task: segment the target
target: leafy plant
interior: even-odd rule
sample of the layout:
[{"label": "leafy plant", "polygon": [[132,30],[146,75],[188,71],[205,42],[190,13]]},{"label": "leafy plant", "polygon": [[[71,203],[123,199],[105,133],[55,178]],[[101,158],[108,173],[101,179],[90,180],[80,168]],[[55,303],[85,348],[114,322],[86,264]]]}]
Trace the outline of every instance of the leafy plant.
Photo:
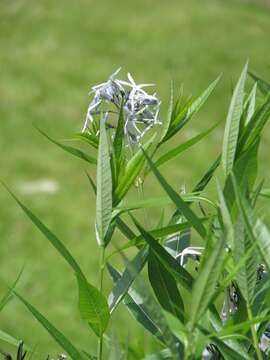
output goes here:
[{"label": "leafy plant", "polygon": [[[15,200],[29,218],[50,242],[70,266],[77,280],[79,312],[98,340],[97,352],[94,356],[78,348],[18,292],[11,288],[9,293],[17,297],[73,360],[88,359],[201,359],[263,359],[269,356],[268,325],[270,318],[269,303],[270,233],[255,209],[259,195],[269,198],[269,191],[256,182],[258,169],[258,152],[262,132],[270,114],[270,95],[265,91],[266,83],[252,75],[257,82],[247,94],[246,79],[248,68],[246,64],[235,87],[226,120],[221,154],[215,154],[213,164],[197,182],[190,193],[176,191],[158,168],[196,144],[214,130],[215,124],[209,129],[168,151],[165,146],[166,142],[178,135],[206,101],[218,83],[219,77],[198,97],[185,100],[184,94],[174,100],[174,88],[172,83],[169,109],[165,120],[161,122],[159,112],[160,102],[155,94],[150,96],[144,89],[152,84],[137,84],[129,73],[127,82],[116,78],[120,69],[110,76],[108,81],[92,88],[92,96],[83,130],[77,137],[89,147],[89,153],[73,147],[63,145],[41,131],[53,143],[97,168],[96,183],[87,175],[96,197],[96,238],[100,251],[99,288],[88,282],[87,276],[62,242],[9,190]],[[117,340],[115,333],[110,337],[105,333],[112,315],[122,301],[131,314],[155,339],[158,352],[149,355]],[[151,172],[167,196],[142,199],[144,184]],[[217,184],[217,199],[211,199],[203,192],[221,162],[223,173]],[[148,213],[150,207],[162,208],[161,216],[155,228],[149,228]],[[104,293],[103,282],[106,266],[114,284],[107,299]],[[116,227],[127,240],[124,244],[111,251]],[[133,185],[138,189],[139,201],[130,203],[126,200],[128,192]],[[124,271],[111,265],[111,258],[120,255],[124,263]],[[264,92],[265,100],[256,105],[256,85]],[[126,257],[125,251],[131,248],[137,253],[131,260]],[[145,282],[142,270],[147,267],[149,284]],[[136,215],[141,210],[145,221],[143,226]],[[174,208],[171,214],[167,208],[165,217],[163,209],[173,204]],[[108,344],[111,350],[108,355],[103,342]],[[165,148],[161,156],[160,148]]]}]

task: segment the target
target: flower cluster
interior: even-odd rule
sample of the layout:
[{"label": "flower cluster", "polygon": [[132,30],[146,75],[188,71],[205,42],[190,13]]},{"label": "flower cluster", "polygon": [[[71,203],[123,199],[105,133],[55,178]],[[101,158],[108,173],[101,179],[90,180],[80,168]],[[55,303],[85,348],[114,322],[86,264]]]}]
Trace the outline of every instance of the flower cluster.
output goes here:
[{"label": "flower cluster", "polygon": [[121,68],[119,68],[109,77],[108,81],[93,87],[89,94],[93,94],[93,98],[88,108],[86,118],[82,132],[87,131],[89,124],[93,123],[95,115],[100,115],[104,114],[104,119],[107,127],[116,127],[108,123],[108,117],[109,113],[119,113],[122,106],[124,122],[124,135],[132,146],[136,143],[139,143],[141,139],[153,126],[161,124],[158,118],[160,103],[155,93],[152,95],[148,94],[144,89],[145,87],[154,86],[154,84],[136,84],[130,73],[128,73],[128,78],[129,82],[116,79],[117,74],[120,72]]}]

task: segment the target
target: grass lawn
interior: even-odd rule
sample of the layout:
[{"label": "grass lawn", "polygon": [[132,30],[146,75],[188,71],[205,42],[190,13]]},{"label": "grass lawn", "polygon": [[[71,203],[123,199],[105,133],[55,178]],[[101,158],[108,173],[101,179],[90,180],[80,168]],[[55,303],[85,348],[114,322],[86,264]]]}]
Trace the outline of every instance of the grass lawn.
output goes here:
[{"label": "grass lawn", "polygon": [[[16,193],[59,237],[71,251],[89,277],[90,282],[97,284],[98,253],[93,225],[95,214],[94,198],[85,175],[84,169],[94,175],[94,169],[63,152],[43,138],[33,127],[33,122],[55,138],[62,139],[69,138],[81,130],[89,100],[87,95],[90,86],[103,81],[118,67],[122,65],[122,77],[129,70],[138,82],[156,82],[159,97],[163,100],[161,115],[165,116],[169,95],[169,79],[173,78],[177,87],[184,81],[186,94],[197,95],[223,71],[223,76],[216,90],[202,110],[183,131],[179,143],[218,121],[225,119],[232,87],[240,73],[241,69],[248,58],[252,70],[270,79],[270,72],[265,65],[270,63],[269,41],[270,25],[270,8],[235,0],[193,0],[105,1],[67,0],[51,1],[17,0],[11,1],[3,0],[0,4],[0,67],[1,71],[0,92],[0,176]],[[7,285],[12,283],[23,265],[24,271],[18,287],[19,291],[60,329],[80,348],[95,350],[96,338],[80,319],[77,309],[77,291],[75,279],[70,269],[28,220],[4,189],[0,186],[0,298]],[[200,152],[190,149],[187,155],[163,167],[164,173],[177,189],[185,182],[189,191],[213,161],[221,147],[222,125],[200,145]],[[45,359],[46,353],[55,354],[59,349],[55,343],[17,300],[13,299],[0,315],[0,328],[33,346],[37,345],[39,353],[37,359]],[[124,338],[129,334],[130,342],[143,341],[150,343],[123,307],[113,317],[112,321],[118,335]],[[56,193],[27,193],[25,184],[48,179],[59,187]],[[160,189],[156,182],[149,177],[145,194],[160,195]],[[260,155],[266,165],[268,160],[269,135],[263,139],[264,152]],[[266,166],[261,171],[269,187],[270,168]],[[153,210],[152,225],[157,221],[158,210]],[[106,286],[107,294],[112,284],[108,279]],[[213,190],[215,185],[210,183],[209,192]]]}]

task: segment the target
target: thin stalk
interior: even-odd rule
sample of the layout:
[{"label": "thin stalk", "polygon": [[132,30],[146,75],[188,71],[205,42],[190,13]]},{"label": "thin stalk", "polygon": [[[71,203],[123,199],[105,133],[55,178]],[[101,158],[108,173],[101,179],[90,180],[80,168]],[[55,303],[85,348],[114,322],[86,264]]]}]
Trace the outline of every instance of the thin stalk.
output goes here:
[{"label": "thin stalk", "polygon": [[[143,182],[141,178],[142,177],[138,177],[137,182],[138,180],[138,192],[139,198],[140,200],[144,200],[144,199]],[[149,221],[146,209],[144,208],[143,207],[144,223],[147,230],[149,227]]]},{"label": "thin stalk", "polygon": [[[104,267],[105,249],[105,247],[103,243],[100,247],[100,254],[99,265],[100,277],[100,281],[99,288],[101,293],[102,293],[103,287],[103,283]],[[103,346],[103,335],[102,333],[98,341],[98,347],[97,351],[98,355],[98,360],[102,360]]]},{"label": "thin stalk", "polygon": [[[263,360],[262,354],[259,347],[256,331],[255,326],[255,324],[252,324],[251,326],[251,330],[253,342],[253,345],[255,349],[257,356],[258,360]],[[249,321],[253,320],[252,319],[252,314],[250,306],[248,302],[247,303],[247,312]]]}]

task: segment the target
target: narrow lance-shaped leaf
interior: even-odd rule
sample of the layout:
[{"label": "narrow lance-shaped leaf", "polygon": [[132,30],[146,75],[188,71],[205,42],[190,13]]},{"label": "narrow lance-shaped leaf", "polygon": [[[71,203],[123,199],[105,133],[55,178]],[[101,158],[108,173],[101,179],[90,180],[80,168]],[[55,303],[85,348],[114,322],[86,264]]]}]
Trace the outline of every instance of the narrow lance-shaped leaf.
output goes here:
[{"label": "narrow lance-shaped leaf", "polygon": [[252,89],[244,107],[247,106],[247,114],[245,124],[246,125],[248,124],[254,113],[256,104],[256,99],[257,83],[255,83]]},{"label": "narrow lance-shaped leaf", "polygon": [[[130,287],[123,301],[130,312],[140,324],[158,338],[162,343],[167,345],[171,350],[177,357],[183,348],[182,344],[178,340],[171,331],[164,315],[159,305],[157,304],[145,283],[142,276],[139,274],[136,278],[134,284],[135,286]],[[108,269],[115,283],[121,278],[121,274],[108,263]]]},{"label": "narrow lance-shaped leaf", "polygon": [[[114,189],[113,198],[113,205],[116,206],[121,200],[128,191],[132,185],[142,169],[145,161],[145,158],[141,149],[139,149],[136,153],[128,162],[126,166],[125,171],[122,177],[120,177],[116,189]],[[152,138],[144,145],[145,149],[148,150],[151,146],[154,140],[155,136],[155,133]]]},{"label": "narrow lance-shaped leaf", "polygon": [[51,243],[55,248],[62,256],[73,269],[74,271],[84,277],[84,275],[81,269],[78,264],[64,245],[43,223],[26,207],[22,204],[18,198],[12,193],[4,183],[2,183],[3,185],[10,194],[15,200],[29,218],[44,235]]},{"label": "narrow lance-shaped leaf", "polygon": [[63,349],[73,360],[82,360],[84,359],[80,353],[68,339],[58,330],[34,307],[28,302],[20,295],[16,292],[14,292],[15,294],[20,300],[28,309],[32,314],[47,331],[52,337]]},{"label": "narrow lance-shaped leaf", "polygon": [[161,185],[167,193],[174,203],[178,209],[192,225],[199,235],[203,238],[206,236],[206,231],[200,220],[197,216],[184,201],[179,194],[175,191],[173,189],[167,182],[157,169],[145,151],[142,149],[147,160],[153,172]]},{"label": "narrow lance-shaped leaf", "polygon": [[96,210],[96,223],[97,241],[100,246],[104,243],[104,239],[109,226],[111,220],[112,210],[112,180],[110,162],[110,158],[107,137],[104,121],[105,120],[101,119],[100,124],[100,136],[98,152],[97,179],[97,187]]},{"label": "narrow lance-shaped leaf", "polygon": [[259,90],[260,90],[263,95],[267,95],[270,91],[270,83],[267,82],[253,73],[252,72],[248,72],[249,76],[254,80],[257,82]]},{"label": "narrow lance-shaped leaf", "polygon": [[12,296],[12,293],[16,286],[22,274],[23,270],[23,267],[22,269],[14,282],[10,287],[6,294],[0,300],[0,312],[2,311],[5,306],[9,301]]},{"label": "narrow lance-shaped leaf", "polygon": [[149,253],[149,247],[146,245],[140,250],[132,261],[128,263],[126,268],[122,276],[118,281],[112,291],[109,297],[108,301],[110,309],[110,313],[112,313],[125,296],[137,275],[138,275],[144,266],[147,260]]},{"label": "narrow lance-shaped leaf", "polygon": [[35,126],[36,129],[45,137],[53,143],[62,149],[75,156],[81,159],[86,161],[91,164],[97,164],[96,159],[85,153],[81,150],[70,146],[64,145],[48,136],[48,135],[37,127]]},{"label": "narrow lance-shaped leaf", "polygon": [[222,158],[222,162],[225,178],[229,174],[233,167],[236,152],[239,130],[243,104],[244,94],[244,89],[247,71],[248,63],[246,63],[236,86],[234,90],[232,98],[227,116],[225,128],[223,141]]},{"label": "narrow lance-shaped leaf", "polygon": [[106,299],[102,293],[97,289],[89,283],[82,277],[80,275],[76,274],[78,284],[79,294],[79,309],[81,316],[83,320],[87,321],[90,326],[99,338],[103,334],[107,327],[110,315],[108,304]]},{"label": "narrow lance-shaped leaf", "polygon": [[136,219],[131,215],[134,222],[136,226],[145,240],[150,245],[151,249],[159,259],[165,267],[175,279],[179,283],[188,290],[191,290],[193,279],[191,275],[182,267],[180,265],[158,242],[158,241],[153,238],[149,233],[144,230],[142,226],[138,223]]},{"label": "narrow lance-shaped leaf", "polygon": [[173,111],[174,99],[174,85],[172,80],[171,79],[170,97],[170,102],[168,110],[167,115],[164,122],[163,122],[161,134],[159,143],[160,145],[167,134],[168,130],[170,126]]},{"label": "narrow lance-shaped leaf", "polygon": [[171,313],[183,322],[185,317],[183,315],[184,311],[184,305],[183,300],[180,294],[174,277],[170,274],[156,255],[154,251],[150,250],[150,253],[148,263],[148,276],[152,287],[154,291],[159,302],[165,310]]},{"label": "narrow lance-shaped leaf", "polygon": [[118,120],[117,127],[113,143],[115,157],[117,165],[117,170],[119,170],[121,160],[123,141],[123,129],[124,123],[123,108],[123,104],[121,104]]},{"label": "narrow lance-shaped leaf", "polygon": [[207,258],[201,266],[200,268],[198,277],[195,282],[192,289],[191,302],[191,322],[193,327],[197,323],[208,307],[216,288],[218,279],[223,266],[223,255],[225,246],[225,242],[222,234],[214,246]]}]

